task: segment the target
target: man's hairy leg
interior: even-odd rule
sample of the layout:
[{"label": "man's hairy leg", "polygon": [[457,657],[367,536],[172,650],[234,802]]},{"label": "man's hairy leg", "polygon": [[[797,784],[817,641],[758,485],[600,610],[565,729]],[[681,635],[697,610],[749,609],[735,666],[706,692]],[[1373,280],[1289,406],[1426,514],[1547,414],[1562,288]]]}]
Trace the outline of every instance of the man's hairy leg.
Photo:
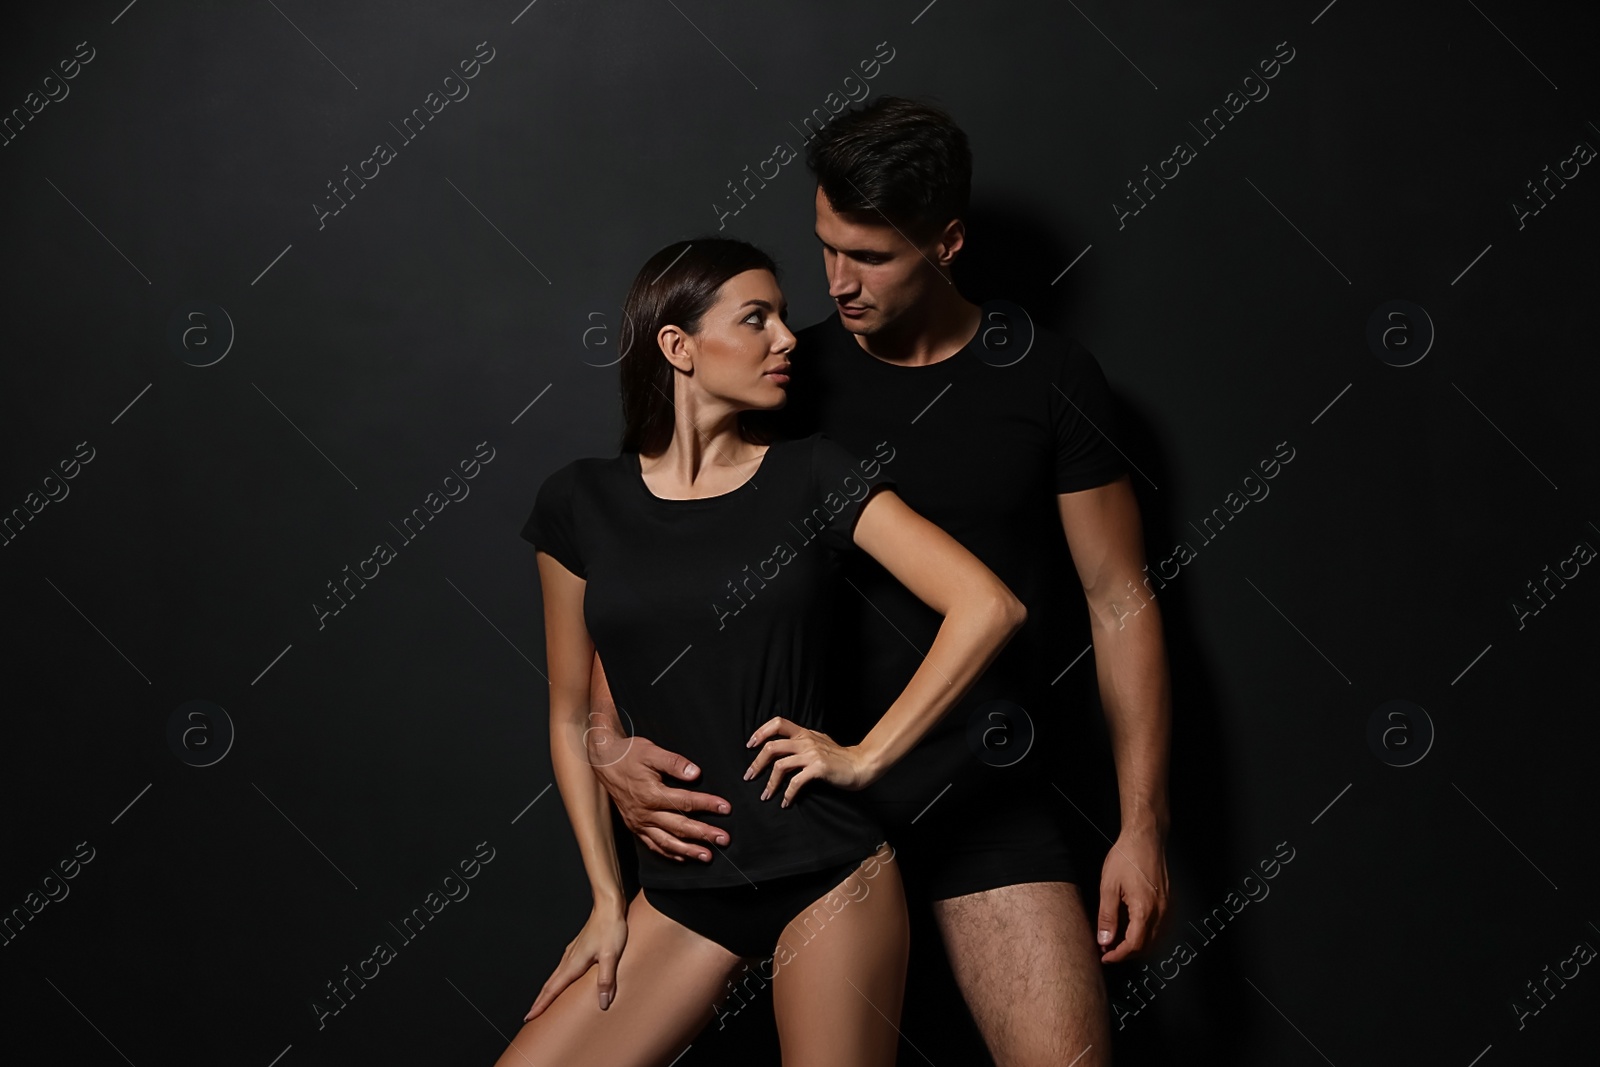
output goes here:
[{"label": "man's hairy leg", "polygon": [[590,727],[584,732],[590,762],[629,830],[642,840],[652,851],[680,862],[690,859],[709,862],[714,854],[701,843],[726,846],[730,839],[727,831],[692,818],[687,813],[695,811],[727,813],[732,809],[728,801],[717,795],[675,787],[664,782],[664,776],[692,782],[701,771],[689,758],[657,746],[646,738],[626,735],[597,653],[591,674]]},{"label": "man's hairy leg", "polygon": [[957,982],[997,1067],[1101,1067],[1111,1063],[1109,1008],[1093,926],[1073,883],[1033,881],[932,902],[932,908]]}]

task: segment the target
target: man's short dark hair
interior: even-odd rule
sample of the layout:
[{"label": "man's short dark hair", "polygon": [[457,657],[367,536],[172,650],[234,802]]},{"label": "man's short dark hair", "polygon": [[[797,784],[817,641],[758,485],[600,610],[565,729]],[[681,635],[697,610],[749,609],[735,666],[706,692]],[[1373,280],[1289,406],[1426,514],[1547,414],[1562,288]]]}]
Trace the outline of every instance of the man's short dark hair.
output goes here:
[{"label": "man's short dark hair", "polygon": [[821,130],[807,147],[806,161],[833,209],[841,214],[878,214],[916,240],[924,239],[967,212],[971,187],[971,155],[966,135],[947,113],[931,105],[902,97],[886,96],[841,114]]}]

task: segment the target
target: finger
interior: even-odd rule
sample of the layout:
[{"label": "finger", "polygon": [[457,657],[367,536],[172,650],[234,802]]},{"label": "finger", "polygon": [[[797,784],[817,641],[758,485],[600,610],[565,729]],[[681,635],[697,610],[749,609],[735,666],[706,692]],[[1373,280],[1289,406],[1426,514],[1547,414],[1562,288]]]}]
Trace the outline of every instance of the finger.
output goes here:
[{"label": "finger", "polygon": [[599,1005],[602,1011],[607,1010],[614,999],[616,988],[615,980],[617,956],[607,953],[601,953],[599,957],[597,983]]},{"label": "finger", "polygon": [[1147,923],[1147,910],[1144,906],[1137,904],[1129,908],[1129,920],[1124,938],[1123,946],[1127,953],[1136,953],[1142,951],[1145,946],[1148,928]]},{"label": "finger", "polygon": [[725,847],[730,841],[728,832],[679,817],[662,815],[658,817],[658,824],[647,828],[652,840],[662,848],[665,853],[675,857],[700,860],[710,860],[710,853],[703,842]]},{"label": "finger", "polygon": [[1102,956],[1109,949],[1115,939],[1119,923],[1120,894],[1115,884],[1102,884],[1101,889],[1097,925],[1097,942],[1102,951]]},{"label": "finger", "polygon": [[547,980],[526,1016],[525,1021],[535,1018],[576,978],[576,974],[564,974],[565,960],[562,966],[557,968]]},{"label": "finger", "polygon": [[1134,951],[1128,941],[1123,941],[1113,949],[1103,954],[1100,958],[1101,964],[1106,964],[1120,962],[1134,956]]},{"label": "finger", "polygon": [[725,846],[728,840],[726,832],[699,822],[664,812],[649,812],[655,822],[629,824],[629,830],[651,850],[668,858],[681,859],[690,853],[699,854],[705,850],[686,839],[695,838]]},{"label": "finger", "polygon": [[652,826],[647,832],[647,842],[657,853],[678,863],[683,863],[690,859],[701,859],[704,850],[699,850],[692,846],[683,846],[673,837]]},{"label": "finger", "polygon": [[662,802],[679,812],[699,811],[716,812],[720,814],[726,814],[731,810],[728,801],[718,795],[674,788],[662,788],[660,795]]},{"label": "finger", "polygon": [[757,776],[768,762],[776,755],[788,754],[796,750],[797,743],[794,739],[784,738],[776,738],[765,743],[754,761],[745,773],[744,780],[750,780]]},{"label": "finger", "polygon": [[803,784],[811,779],[820,777],[821,773],[817,764],[813,763],[804,767],[790,779],[781,806],[785,808],[789,806]]},{"label": "finger", "polygon": [[780,786],[784,775],[795,768],[804,766],[808,761],[808,756],[796,754],[783,757],[774,763],[767,785],[760,796],[760,800],[766,800],[776,792]]},{"label": "finger", "polygon": [[675,839],[674,843],[687,847],[693,847],[702,844],[715,844],[724,847],[728,842],[729,833],[723,828],[706,824],[686,817],[665,812],[660,812],[655,815],[653,826]]},{"label": "finger", "polygon": [[635,832],[635,836],[651,851],[666,858],[682,859],[668,852],[654,839],[654,835],[661,833],[653,827],[646,827]]},{"label": "finger", "polygon": [[792,729],[793,725],[781,716],[775,716],[757,728],[747,743],[747,748],[753,747],[770,737],[775,733]]},{"label": "finger", "polygon": [[700,768],[686,757],[651,742],[647,742],[642,746],[641,759],[645,766],[679,779],[691,780],[699,776]]}]

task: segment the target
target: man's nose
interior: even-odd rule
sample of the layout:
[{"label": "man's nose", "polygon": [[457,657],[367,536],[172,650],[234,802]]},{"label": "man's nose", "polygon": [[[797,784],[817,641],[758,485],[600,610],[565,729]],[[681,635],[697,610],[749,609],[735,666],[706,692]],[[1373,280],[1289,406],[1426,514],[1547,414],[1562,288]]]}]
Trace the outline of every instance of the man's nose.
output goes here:
[{"label": "man's nose", "polygon": [[830,275],[829,295],[836,299],[853,295],[857,287],[857,283],[852,272],[848,269],[845,258],[841,256],[836,259]]}]

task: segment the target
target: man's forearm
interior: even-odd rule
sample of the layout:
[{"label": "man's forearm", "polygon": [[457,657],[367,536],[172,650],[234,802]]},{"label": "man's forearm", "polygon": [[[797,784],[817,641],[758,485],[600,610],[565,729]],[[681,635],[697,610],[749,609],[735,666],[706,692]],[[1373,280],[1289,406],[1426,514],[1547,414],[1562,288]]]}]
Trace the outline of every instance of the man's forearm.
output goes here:
[{"label": "man's forearm", "polygon": [[1093,637],[1098,684],[1116,770],[1123,828],[1145,827],[1165,836],[1169,826],[1168,788],[1171,724],[1171,693],[1159,607],[1152,600],[1133,616],[1097,615]]}]

